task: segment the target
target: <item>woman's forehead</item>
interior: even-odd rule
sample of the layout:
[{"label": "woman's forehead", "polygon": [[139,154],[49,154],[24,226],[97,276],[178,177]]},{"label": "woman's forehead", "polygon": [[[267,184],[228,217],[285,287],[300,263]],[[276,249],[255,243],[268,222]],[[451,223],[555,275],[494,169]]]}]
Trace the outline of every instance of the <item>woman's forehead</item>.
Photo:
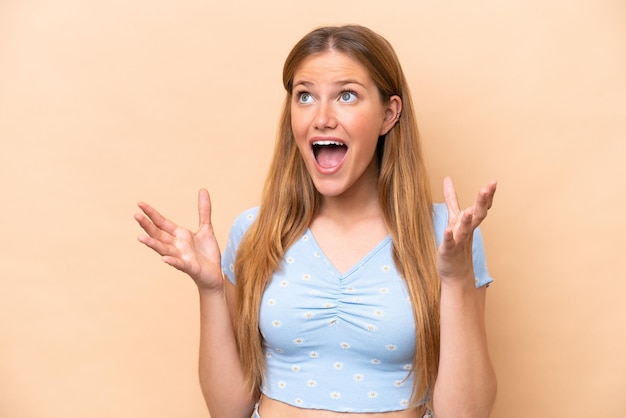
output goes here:
[{"label": "woman's forehead", "polygon": [[353,81],[362,83],[371,81],[371,77],[367,68],[354,58],[347,54],[336,50],[330,50],[320,53],[312,54],[302,60],[294,72],[293,85],[306,83],[319,82],[340,82]]}]

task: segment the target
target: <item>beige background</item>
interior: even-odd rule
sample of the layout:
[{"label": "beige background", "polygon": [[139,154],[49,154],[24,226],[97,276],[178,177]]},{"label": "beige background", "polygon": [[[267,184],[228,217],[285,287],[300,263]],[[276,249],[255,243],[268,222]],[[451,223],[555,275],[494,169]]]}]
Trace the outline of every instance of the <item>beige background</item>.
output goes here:
[{"label": "beige background", "polygon": [[132,218],[137,200],[148,200],[170,217],[191,227],[196,223],[196,191],[203,185],[211,191],[214,203],[214,225],[223,244],[234,215],[257,202],[268,164],[283,94],[280,77],[283,60],[294,42],[312,28],[321,24],[362,23],[378,31],[394,43],[411,84],[437,196],[443,175],[453,175],[463,202],[469,205],[479,187],[493,177],[500,181],[495,208],[484,226],[490,269],[498,282],[489,290],[488,317],[491,350],[499,378],[499,393],[493,417],[623,417],[626,413],[626,319],[625,235],[626,175],[626,4],[625,0],[389,1],[324,0],[312,3],[282,0],[231,2],[204,0],[0,0],[0,416],[4,418],[207,417],[196,378],[198,330],[197,299],[193,284],[135,241],[139,231]]}]

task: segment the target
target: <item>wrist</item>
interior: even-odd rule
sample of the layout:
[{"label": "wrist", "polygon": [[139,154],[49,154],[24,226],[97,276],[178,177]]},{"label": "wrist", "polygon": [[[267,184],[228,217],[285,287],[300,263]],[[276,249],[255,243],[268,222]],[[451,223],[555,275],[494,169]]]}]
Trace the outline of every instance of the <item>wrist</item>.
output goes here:
[{"label": "wrist", "polygon": [[462,276],[452,278],[452,277],[440,278],[442,291],[449,291],[457,293],[476,292],[476,280],[474,274],[467,274]]},{"label": "wrist", "polygon": [[216,286],[208,286],[201,283],[196,283],[197,288],[200,298],[209,297],[222,297],[225,295],[223,282]]}]

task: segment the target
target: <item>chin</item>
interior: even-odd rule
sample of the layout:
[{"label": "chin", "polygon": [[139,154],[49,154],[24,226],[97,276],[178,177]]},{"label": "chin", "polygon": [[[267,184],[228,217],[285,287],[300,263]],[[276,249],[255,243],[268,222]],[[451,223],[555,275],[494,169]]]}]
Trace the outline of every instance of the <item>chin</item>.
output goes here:
[{"label": "chin", "polygon": [[345,188],[340,186],[336,185],[323,184],[315,183],[315,187],[317,191],[321,196],[326,197],[337,197],[341,195],[345,192]]}]

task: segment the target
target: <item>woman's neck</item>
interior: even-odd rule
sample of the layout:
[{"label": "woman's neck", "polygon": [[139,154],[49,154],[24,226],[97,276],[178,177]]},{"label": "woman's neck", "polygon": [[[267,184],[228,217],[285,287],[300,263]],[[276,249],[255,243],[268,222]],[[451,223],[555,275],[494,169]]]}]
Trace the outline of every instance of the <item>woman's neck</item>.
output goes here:
[{"label": "woman's neck", "polygon": [[373,187],[361,187],[357,189],[353,189],[339,196],[322,196],[320,207],[315,217],[321,217],[333,222],[344,224],[352,224],[364,221],[370,221],[377,218],[382,218],[382,211],[380,207],[378,192],[376,185]]}]

